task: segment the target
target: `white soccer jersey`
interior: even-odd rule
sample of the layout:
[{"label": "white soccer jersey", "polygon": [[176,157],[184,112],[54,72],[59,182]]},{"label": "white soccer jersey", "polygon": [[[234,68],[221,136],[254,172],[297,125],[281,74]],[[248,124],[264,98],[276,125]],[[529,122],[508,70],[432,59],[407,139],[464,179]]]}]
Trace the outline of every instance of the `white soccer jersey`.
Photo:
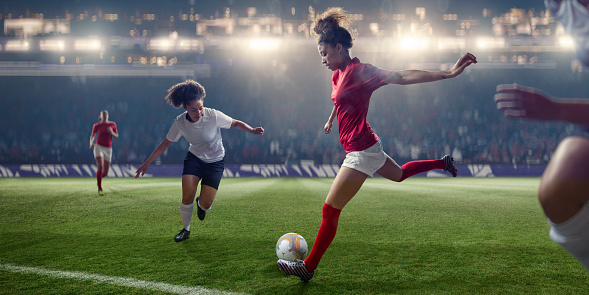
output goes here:
[{"label": "white soccer jersey", "polygon": [[589,10],[581,3],[577,0],[565,0],[561,1],[549,0],[545,0],[545,5],[551,12],[563,25],[568,34],[570,34],[574,40],[575,44],[575,50],[578,57],[583,63],[584,65],[589,67]]},{"label": "white soccer jersey", "polygon": [[176,118],[169,131],[166,138],[173,142],[177,142],[182,135],[190,144],[189,151],[206,163],[212,163],[223,159],[225,155],[225,151],[223,146],[220,128],[229,129],[233,119],[220,111],[209,108],[203,108],[203,114],[197,122],[191,122],[186,118],[187,112],[183,113]]}]

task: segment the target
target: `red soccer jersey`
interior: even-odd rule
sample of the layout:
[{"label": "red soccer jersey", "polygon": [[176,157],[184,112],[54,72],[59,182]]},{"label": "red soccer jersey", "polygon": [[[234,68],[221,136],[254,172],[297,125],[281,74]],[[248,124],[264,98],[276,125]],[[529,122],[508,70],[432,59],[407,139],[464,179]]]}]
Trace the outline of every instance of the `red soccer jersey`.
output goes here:
[{"label": "red soccer jersey", "polygon": [[98,144],[105,147],[112,147],[112,134],[108,132],[108,128],[111,127],[114,132],[117,132],[117,127],[115,122],[111,121],[108,121],[104,123],[100,122],[94,124],[92,129],[92,133],[97,135],[96,144]]},{"label": "red soccer jersey", "polygon": [[380,69],[370,64],[361,63],[357,57],[351,60],[343,71],[338,70],[334,71],[332,78],[332,86],[333,88],[331,96],[335,106],[337,115],[339,129],[340,141],[346,152],[359,151],[365,150],[373,145],[378,141],[378,137],[373,131],[366,119],[368,111],[371,94],[380,87],[385,85],[384,80],[390,75],[391,71]]}]

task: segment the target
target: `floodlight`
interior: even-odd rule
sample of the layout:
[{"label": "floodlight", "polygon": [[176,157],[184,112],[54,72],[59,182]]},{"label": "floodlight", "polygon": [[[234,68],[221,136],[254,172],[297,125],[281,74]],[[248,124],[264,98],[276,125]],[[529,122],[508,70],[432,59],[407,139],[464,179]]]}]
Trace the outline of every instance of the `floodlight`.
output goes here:
[{"label": "floodlight", "polygon": [[505,39],[503,38],[487,37],[478,37],[476,43],[477,44],[477,48],[482,49],[490,49],[505,48]]},{"label": "floodlight", "polygon": [[463,50],[466,46],[466,42],[464,38],[456,37],[443,37],[438,40],[438,49],[443,50]]},{"label": "floodlight", "polygon": [[89,38],[91,39],[78,39],[74,41],[74,49],[78,51],[98,51],[102,49],[101,42],[99,39]]},{"label": "floodlight", "polygon": [[558,38],[558,44],[560,47],[567,48],[571,48],[571,49],[575,47],[574,41],[571,37],[567,35],[568,36],[562,36]]},{"label": "floodlight", "polygon": [[414,37],[404,37],[399,40],[399,46],[401,50],[422,50],[427,48],[429,42],[428,40],[424,38]]},{"label": "floodlight", "polygon": [[169,38],[161,38],[159,39],[152,39],[149,41],[148,48],[150,50],[165,51],[170,49],[171,45]]},{"label": "floodlight", "polygon": [[40,50],[43,51],[64,51],[65,47],[65,42],[62,40],[44,39],[46,40],[40,40],[39,45]]},{"label": "floodlight", "polygon": [[30,45],[28,41],[22,40],[9,40],[6,42],[5,49],[7,51],[27,51],[30,49]]},{"label": "floodlight", "polygon": [[249,45],[252,50],[265,51],[270,51],[277,50],[279,46],[279,44],[278,40],[272,39],[252,39],[249,41]]}]

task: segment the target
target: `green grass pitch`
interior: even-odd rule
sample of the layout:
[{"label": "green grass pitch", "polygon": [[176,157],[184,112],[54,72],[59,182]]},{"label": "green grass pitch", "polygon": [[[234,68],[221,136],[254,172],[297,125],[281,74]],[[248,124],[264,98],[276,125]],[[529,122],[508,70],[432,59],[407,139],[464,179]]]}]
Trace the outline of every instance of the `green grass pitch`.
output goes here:
[{"label": "green grass pitch", "polygon": [[281,274],[276,264],[275,243],[283,233],[296,232],[305,237],[311,248],[321,221],[321,208],[333,179],[327,178],[224,178],[212,209],[202,222],[193,215],[190,238],[180,243],[173,242],[173,237],[181,228],[179,212],[182,181],[178,178],[103,179],[106,196],[98,196],[94,178],[38,178],[0,179],[0,294],[160,294],[175,293],[170,289],[157,290],[140,284],[135,287],[84,278],[17,272],[9,267],[17,267],[88,274],[168,284],[172,286],[201,287],[213,293],[222,291],[256,294],[587,294],[589,290],[589,275],[580,264],[548,238],[548,225],[536,198],[539,178],[413,178],[397,184],[380,178],[369,179],[342,212],[336,237],[320,263],[313,280],[303,284],[298,278]]}]

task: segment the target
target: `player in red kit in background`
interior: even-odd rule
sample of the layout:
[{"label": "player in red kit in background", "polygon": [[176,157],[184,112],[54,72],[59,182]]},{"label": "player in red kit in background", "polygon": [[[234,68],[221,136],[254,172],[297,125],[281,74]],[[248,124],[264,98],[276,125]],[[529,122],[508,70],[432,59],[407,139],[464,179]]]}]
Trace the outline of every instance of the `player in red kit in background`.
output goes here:
[{"label": "player in red kit in background", "polygon": [[[104,195],[102,187],[102,178],[108,174],[109,169],[112,157],[112,137],[118,138],[119,136],[116,123],[112,121],[108,121],[109,113],[105,110],[100,112],[99,118],[100,122],[93,124],[92,133],[90,139],[90,150],[94,146],[94,155],[97,167],[96,174],[99,195]],[[96,145],[94,145],[94,141],[96,137]]]}]

